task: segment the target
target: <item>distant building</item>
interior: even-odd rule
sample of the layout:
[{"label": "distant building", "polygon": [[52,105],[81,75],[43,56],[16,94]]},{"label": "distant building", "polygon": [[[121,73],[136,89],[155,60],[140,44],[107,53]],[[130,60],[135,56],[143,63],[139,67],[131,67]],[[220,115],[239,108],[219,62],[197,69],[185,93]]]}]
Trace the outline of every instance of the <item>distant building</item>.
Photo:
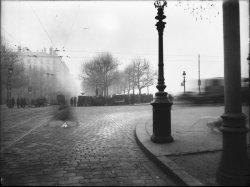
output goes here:
[{"label": "distant building", "polygon": [[19,87],[12,89],[12,97],[16,98],[19,97],[24,97],[29,103],[34,99],[41,97],[46,97],[46,98],[50,104],[56,103],[56,96],[60,94],[64,94],[67,100],[71,95],[76,95],[73,90],[75,90],[75,83],[73,78],[69,71],[67,66],[60,56],[50,47],[48,52],[46,52],[46,48],[39,52],[35,52],[31,51],[27,48],[22,48],[18,45],[17,55],[18,53],[18,59],[19,63],[23,63],[25,75],[27,76],[27,83]]}]

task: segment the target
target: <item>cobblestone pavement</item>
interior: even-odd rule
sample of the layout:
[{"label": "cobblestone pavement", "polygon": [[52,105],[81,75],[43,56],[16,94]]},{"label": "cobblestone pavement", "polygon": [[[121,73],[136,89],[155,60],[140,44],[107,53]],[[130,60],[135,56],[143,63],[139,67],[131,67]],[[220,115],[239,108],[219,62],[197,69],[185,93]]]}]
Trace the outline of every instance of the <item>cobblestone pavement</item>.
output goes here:
[{"label": "cobblestone pavement", "polygon": [[[21,139],[21,138],[25,136],[34,130],[48,121],[54,113],[57,107],[43,107],[39,108],[14,108],[10,109],[6,108],[1,110],[1,151],[2,151]],[[34,120],[36,121],[34,124]]]},{"label": "cobblestone pavement", "polygon": [[[134,131],[136,123],[144,123],[145,118],[152,117],[152,106],[148,105],[140,106],[117,106],[95,107],[79,107],[71,109],[74,115],[74,121],[70,121],[67,128],[61,127],[64,122],[51,119],[52,108],[44,109],[38,109],[40,115],[36,117],[35,113],[31,116],[29,121],[24,122],[17,125],[19,121],[19,116],[24,116],[25,111],[16,114],[16,124],[14,118],[7,129],[6,125],[8,120],[2,121],[5,131],[14,132],[13,130],[19,127],[29,124],[28,133],[15,133],[17,141],[11,144],[7,144],[6,148],[1,151],[1,157],[0,162],[1,166],[0,173],[4,185],[78,185],[82,186],[87,185],[114,185],[118,186],[129,185],[146,185],[155,186],[170,185],[172,186],[176,184],[158,168],[155,164],[151,162],[141,150],[135,140]],[[6,136],[10,137],[10,135],[2,132],[1,136]],[[6,113],[6,119],[9,119]],[[34,128],[30,128],[33,124]]]}]

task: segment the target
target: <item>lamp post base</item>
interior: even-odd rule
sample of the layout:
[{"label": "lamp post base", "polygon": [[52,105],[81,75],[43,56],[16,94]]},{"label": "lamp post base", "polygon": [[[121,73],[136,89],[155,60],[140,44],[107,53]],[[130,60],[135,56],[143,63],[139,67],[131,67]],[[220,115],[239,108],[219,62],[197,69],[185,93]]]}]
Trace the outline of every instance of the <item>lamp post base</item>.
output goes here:
[{"label": "lamp post base", "polygon": [[216,177],[218,183],[222,185],[245,185],[250,184],[250,164],[248,156],[246,140],[246,135],[248,130],[245,126],[245,115],[240,113],[234,114],[231,113],[222,115],[223,120],[223,124],[220,129],[223,135],[223,147],[221,160],[219,166],[217,170]]},{"label": "lamp post base", "polygon": [[230,174],[220,170],[218,170],[216,174],[216,179],[219,184],[227,186],[249,186],[250,182],[249,175],[238,175],[240,176]]},{"label": "lamp post base", "polygon": [[158,137],[153,134],[151,137],[151,141],[155,143],[170,143],[174,141],[173,137],[171,135],[167,137],[159,137],[158,135]]},{"label": "lamp post base", "polygon": [[168,97],[166,92],[157,92],[155,97],[151,104],[153,107],[153,134],[151,137],[151,141],[153,141],[155,143],[169,143],[174,141],[173,137],[171,135],[171,107],[173,103],[169,101]]}]

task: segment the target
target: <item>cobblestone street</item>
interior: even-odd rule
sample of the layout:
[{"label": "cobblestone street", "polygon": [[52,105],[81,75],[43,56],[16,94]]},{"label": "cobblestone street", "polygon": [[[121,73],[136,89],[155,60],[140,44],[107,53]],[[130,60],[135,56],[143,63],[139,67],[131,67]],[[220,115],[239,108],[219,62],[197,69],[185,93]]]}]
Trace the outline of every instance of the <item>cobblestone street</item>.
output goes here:
[{"label": "cobblestone street", "polygon": [[175,183],[168,177],[151,161],[147,157],[138,146],[135,139],[135,125],[138,123],[143,123],[148,119],[152,117],[152,108],[149,104],[139,106],[118,106],[96,107],[83,107],[71,108],[74,115],[74,121],[70,121],[67,128],[62,127],[63,122],[54,120],[53,115],[54,108],[50,107],[41,108],[13,109],[13,118],[9,113],[4,111],[10,109],[2,109],[1,114],[1,176],[3,179],[3,185],[91,185],[155,185],[175,185]]}]

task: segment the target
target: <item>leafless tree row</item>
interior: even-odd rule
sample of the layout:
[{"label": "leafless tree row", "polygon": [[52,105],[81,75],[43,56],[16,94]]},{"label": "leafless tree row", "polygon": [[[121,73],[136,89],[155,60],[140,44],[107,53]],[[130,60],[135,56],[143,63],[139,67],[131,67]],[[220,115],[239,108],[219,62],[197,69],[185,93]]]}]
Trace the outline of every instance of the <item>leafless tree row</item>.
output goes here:
[{"label": "leafless tree row", "polygon": [[149,86],[153,85],[156,73],[152,68],[148,60],[139,57],[132,60],[122,71],[118,71],[118,60],[113,57],[111,53],[101,53],[90,60],[84,63],[82,63],[82,67],[80,75],[82,82],[82,86],[85,91],[89,89],[97,95],[101,95],[105,97],[109,95],[108,89],[111,88],[113,94],[130,94],[131,90],[134,95],[137,88],[140,96],[143,88],[147,88],[147,93],[149,93]]}]

